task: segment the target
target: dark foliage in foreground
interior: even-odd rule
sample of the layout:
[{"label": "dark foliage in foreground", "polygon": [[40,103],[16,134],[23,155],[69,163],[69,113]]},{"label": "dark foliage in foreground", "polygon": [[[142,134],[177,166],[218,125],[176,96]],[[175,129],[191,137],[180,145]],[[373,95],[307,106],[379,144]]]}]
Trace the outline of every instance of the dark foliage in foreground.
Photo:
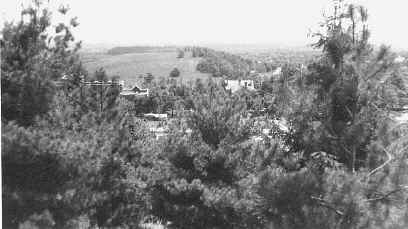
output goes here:
[{"label": "dark foliage in foreground", "polygon": [[[267,87],[270,106],[266,115],[253,115],[262,113],[258,95],[243,91],[232,95],[215,83],[198,81],[192,86],[179,86],[175,81],[145,82],[151,86],[151,96],[140,100],[125,100],[118,97],[118,87],[83,86],[80,82],[81,78],[106,82],[111,79],[102,70],[90,75],[83,70],[72,44],[73,38],[68,27],[63,25],[57,27],[54,46],[47,43],[46,29],[49,25],[49,14],[38,5],[24,11],[30,18],[29,22],[7,25],[3,31],[2,47],[2,166],[3,228],[77,228],[85,222],[92,228],[137,228],[150,217],[168,223],[169,228],[191,229],[228,228],[322,228],[406,228],[408,224],[408,127],[389,118],[393,107],[403,104],[404,88],[398,66],[392,62],[393,54],[385,47],[375,51],[367,42],[368,35],[365,9],[351,5],[341,5],[339,0],[338,16],[327,18],[317,44],[323,51],[321,58],[309,66],[304,78],[286,66],[282,75]],[[165,112],[170,110],[174,113],[166,138],[156,139],[149,130],[148,123],[137,117],[144,112]],[[193,49],[193,55],[203,58],[207,49]],[[287,120],[285,129],[276,121]],[[54,82],[65,80],[62,89]],[[60,8],[61,13],[66,13],[66,8]],[[71,26],[78,25],[73,19]]]}]

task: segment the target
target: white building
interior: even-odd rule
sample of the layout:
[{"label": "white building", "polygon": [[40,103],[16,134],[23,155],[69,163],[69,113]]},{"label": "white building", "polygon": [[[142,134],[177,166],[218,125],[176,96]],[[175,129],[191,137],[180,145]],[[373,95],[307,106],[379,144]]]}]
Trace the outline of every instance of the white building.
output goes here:
[{"label": "white building", "polygon": [[144,117],[149,119],[162,120],[166,120],[168,116],[166,115],[168,114],[152,113],[148,113],[144,114]]},{"label": "white building", "polygon": [[395,58],[394,61],[396,63],[403,63],[405,60],[405,58],[401,56],[399,56]]},{"label": "white building", "polygon": [[233,93],[241,89],[254,90],[255,90],[254,84],[253,80],[225,80],[226,85],[225,88],[226,90],[230,90]]},{"label": "white building", "polygon": [[282,72],[282,68],[281,67],[277,67],[272,73],[272,76],[279,76]]},{"label": "white building", "polygon": [[135,85],[131,87],[125,87],[124,81],[120,81],[119,84],[120,84],[122,89],[121,88],[120,96],[149,96],[149,89],[143,89],[136,85]]}]

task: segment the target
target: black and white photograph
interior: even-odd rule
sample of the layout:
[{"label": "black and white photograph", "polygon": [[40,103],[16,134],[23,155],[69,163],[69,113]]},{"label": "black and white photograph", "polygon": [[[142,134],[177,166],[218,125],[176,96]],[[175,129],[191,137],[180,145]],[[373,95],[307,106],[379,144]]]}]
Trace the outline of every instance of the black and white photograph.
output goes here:
[{"label": "black and white photograph", "polygon": [[1,228],[8,229],[408,229],[408,0],[146,0],[1,0],[0,5],[1,121]]}]

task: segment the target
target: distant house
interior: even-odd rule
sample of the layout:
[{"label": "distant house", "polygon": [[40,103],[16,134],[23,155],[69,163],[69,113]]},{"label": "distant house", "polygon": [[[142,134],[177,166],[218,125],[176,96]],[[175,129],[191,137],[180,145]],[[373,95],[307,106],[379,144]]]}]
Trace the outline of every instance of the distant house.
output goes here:
[{"label": "distant house", "polygon": [[254,84],[253,80],[225,80],[225,89],[230,91],[233,93],[241,89],[254,90],[255,90]]},{"label": "distant house", "polygon": [[[157,139],[167,136],[167,135],[169,131],[167,123],[165,120],[159,119],[153,118],[155,119],[147,118],[147,120],[145,120],[145,123],[148,129],[156,138]],[[146,114],[145,117],[147,117]],[[150,117],[149,114],[148,117]],[[155,115],[154,113],[153,115]]]},{"label": "distant house", "polygon": [[282,72],[282,68],[281,67],[277,67],[272,73],[272,76],[279,76]]},{"label": "distant house", "polygon": [[[266,137],[270,139],[274,138],[274,132],[277,130],[281,131],[279,132],[288,133],[289,131],[289,125],[286,119],[282,118],[280,120],[276,119],[272,120],[273,126],[270,126],[266,128],[261,128],[260,131],[261,129],[260,133],[251,136],[251,140],[257,142],[261,141]],[[263,121],[255,121],[255,124],[258,125],[264,125],[265,127],[266,123]]]},{"label": "distant house", "polygon": [[169,131],[168,130],[166,127],[153,127],[149,128],[149,131],[155,135],[156,139],[161,139],[159,138],[163,137],[167,136]]},{"label": "distant house", "polygon": [[396,63],[402,63],[406,60],[405,59],[403,56],[399,56],[395,58],[394,61]]},{"label": "distant house", "polygon": [[147,114],[142,115],[146,118],[150,120],[157,120],[155,121],[162,120],[166,120],[168,116],[167,114],[151,113],[145,113]]},{"label": "distant house", "polygon": [[125,87],[124,82],[125,81],[120,81],[121,88],[120,96],[128,97],[135,96],[149,96],[149,89],[143,89],[136,85],[135,85],[131,87]]}]

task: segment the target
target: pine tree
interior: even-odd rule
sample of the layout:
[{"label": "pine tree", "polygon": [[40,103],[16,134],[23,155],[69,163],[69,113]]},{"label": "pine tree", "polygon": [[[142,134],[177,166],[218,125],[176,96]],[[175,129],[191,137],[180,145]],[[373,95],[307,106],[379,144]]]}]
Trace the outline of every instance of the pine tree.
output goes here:
[{"label": "pine tree", "polygon": [[180,75],[180,70],[179,72],[178,68],[174,68],[170,73],[170,75],[168,76],[173,77],[179,77]]},{"label": "pine tree", "polygon": [[[16,24],[6,23],[2,31],[3,37],[1,41],[1,47],[2,59],[1,63],[2,87],[2,120],[5,122],[13,120],[17,121],[21,125],[27,126],[32,124],[37,116],[45,115],[49,109],[49,105],[55,92],[54,81],[61,79],[65,75],[73,75],[78,80],[82,70],[76,53],[81,43],[73,44],[74,39],[71,32],[71,28],[78,25],[75,19],[71,20],[71,25],[67,25],[60,23],[56,28],[56,36],[50,36],[47,30],[51,25],[50,16],[50,12],[44,8],[40,1],[34,1],[33,5],[27,8],[22,11],[22,17],[27,17],[29,20],[17,22]],[[59,12],[65,14],[66,10],[62,7]]]}]

